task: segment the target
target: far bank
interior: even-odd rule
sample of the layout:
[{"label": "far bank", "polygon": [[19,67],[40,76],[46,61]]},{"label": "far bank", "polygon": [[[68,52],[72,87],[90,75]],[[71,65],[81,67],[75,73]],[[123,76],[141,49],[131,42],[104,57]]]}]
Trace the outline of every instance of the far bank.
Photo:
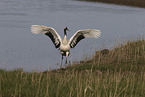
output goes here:
[{"label": "far bank", "polygon": [[78,0],[81,1],[86,1],[97,2],[108,3],[121,5],[125,5],[129,6],[140,7],[145,8],[145,0]]}]

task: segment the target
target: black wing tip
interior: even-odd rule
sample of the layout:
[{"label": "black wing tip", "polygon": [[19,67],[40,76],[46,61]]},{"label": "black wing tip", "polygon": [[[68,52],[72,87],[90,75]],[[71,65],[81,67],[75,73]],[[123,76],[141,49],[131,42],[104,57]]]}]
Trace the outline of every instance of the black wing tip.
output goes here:
[{"label": "black wing tip", "polygon": [[60,47],[60,43],[57,45],[55,45],[55,48],[59,48]]},{"label": "black wing tip", "polygon": [[[73,41],[72,42],[71,44],[73,44],[69,46],[72,48],[73,48],[77,45],[79,41],[85,38],[86,37],[82,34],[80,35]],[[74,43],[74,41],[75,41],[75,42]]]}]

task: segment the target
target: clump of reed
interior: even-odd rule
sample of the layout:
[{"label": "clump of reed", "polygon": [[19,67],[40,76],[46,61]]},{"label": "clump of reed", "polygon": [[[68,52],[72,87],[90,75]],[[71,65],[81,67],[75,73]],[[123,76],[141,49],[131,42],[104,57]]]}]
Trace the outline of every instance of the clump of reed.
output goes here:
[{"label": "clump of reed", "polygon": [[44,72],[38,73],[25,73],[22,71],[12,71],[14,72],[1,71],[0,78],[1,76],[0,83],[1,81],[0,88],[0,96],[3,97],[107,97],[113,97],[111,96],[118,97],[125,97],[123,96],[132,97],[143,97],[145,94],[145,72],[143,72],[143,71],[139,74],[135,72],[125,72],[120,69],[119,72],[116,69],[114,72],[109,70],[105,71],[98,70],[94,72],[88,71],[67,71],[67,69],[64,73],[58,71],[56,72],[48,72],[42,73]]},{"label": "clump of reed", "polygon": [[74,64],[63,69],[41,72],[25,72],[21,69],[13,70],[12,71],[0,70],[0,97],[113,97],[126,97],[124,96],[131,97],[144,97],[145,95],[145,48],[145,40],[138,40],[136,41],[132,41],[124,42],[124,44],[119,44],[119,43],[112,49],[108,49],[100,50],[96,51],[96,54],[91,58],[87,60],[84,60],[82,63],[78,64]]},{"label": "clump of reed", "polygon": [[112,50],[104,49],[106,50],[96,51],[96,55],[94,57],[94,62],[97,62],[99,64],[100,62],[105,63],[123,64],[134,64],[143,65],[145,62],[145,40],[139,40],[135,41],[132,41],[124,42],[124,44],[117,43],[113,49]]},{"label": "clump of reed", "polygon": [[[145,65],[145,40],[143,39],[141,40],[135,40],[137,41],[133,40],[127,41],[122,44],[120,43],[119,42],[114,45],[114,48],[110,49],[97,50],[93,57],[85,60],[83,62],[82,60],[80,64],[73,64],[74,68],[73,69],[79,70],[77,69],[83,70],[83,68],[86,69],[86,68],[90,69],[94,69],[95,70],[101,67],[106,67],[106,69],[109,69],[110,67],[111,71],[113,67],[114,69],[114,66],[119,69],[119,68],[126,69],[131,69],[133,65],[135,70],[137,68],[144,69],[141,67]],[[69,69],[69,67],[68,65],[67,69]],[[72,69],[72,65],[71,67],[70,69]]]}]

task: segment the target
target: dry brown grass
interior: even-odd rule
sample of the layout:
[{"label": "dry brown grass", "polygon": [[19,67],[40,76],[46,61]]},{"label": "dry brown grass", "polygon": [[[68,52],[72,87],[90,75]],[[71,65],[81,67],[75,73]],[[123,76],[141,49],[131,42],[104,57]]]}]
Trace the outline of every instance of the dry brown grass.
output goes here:
[{"label": "dry brown grass", "polygon": [[109,50],[105,49],[105,50],[96,51],[96,53],[92,59],[86,60],[82,63],[78,64],[73,64],[73,65],[66,68],[57,70],[41,72],[32,72],[30,73],[24,72],[20,69],[11,71],[1,70],[0,71],[0,97],[144,97],[145,95],[145,48],[145,40],[139,40],[137,41],[132,41],[126,42],[122,45],[123,44],[118,44],[114,48]]}]

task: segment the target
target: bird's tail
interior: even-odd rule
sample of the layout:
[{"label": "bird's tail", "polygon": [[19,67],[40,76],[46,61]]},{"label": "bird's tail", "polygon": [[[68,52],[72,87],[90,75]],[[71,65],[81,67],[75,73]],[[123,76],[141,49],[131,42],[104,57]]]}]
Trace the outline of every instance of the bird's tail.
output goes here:
[{"label": "bird's tail", "polygon": [[44,33],[45,33],[45,32],[48,27],[40,25],[32,25],[31,28],[31,32],[35,34]]}]

